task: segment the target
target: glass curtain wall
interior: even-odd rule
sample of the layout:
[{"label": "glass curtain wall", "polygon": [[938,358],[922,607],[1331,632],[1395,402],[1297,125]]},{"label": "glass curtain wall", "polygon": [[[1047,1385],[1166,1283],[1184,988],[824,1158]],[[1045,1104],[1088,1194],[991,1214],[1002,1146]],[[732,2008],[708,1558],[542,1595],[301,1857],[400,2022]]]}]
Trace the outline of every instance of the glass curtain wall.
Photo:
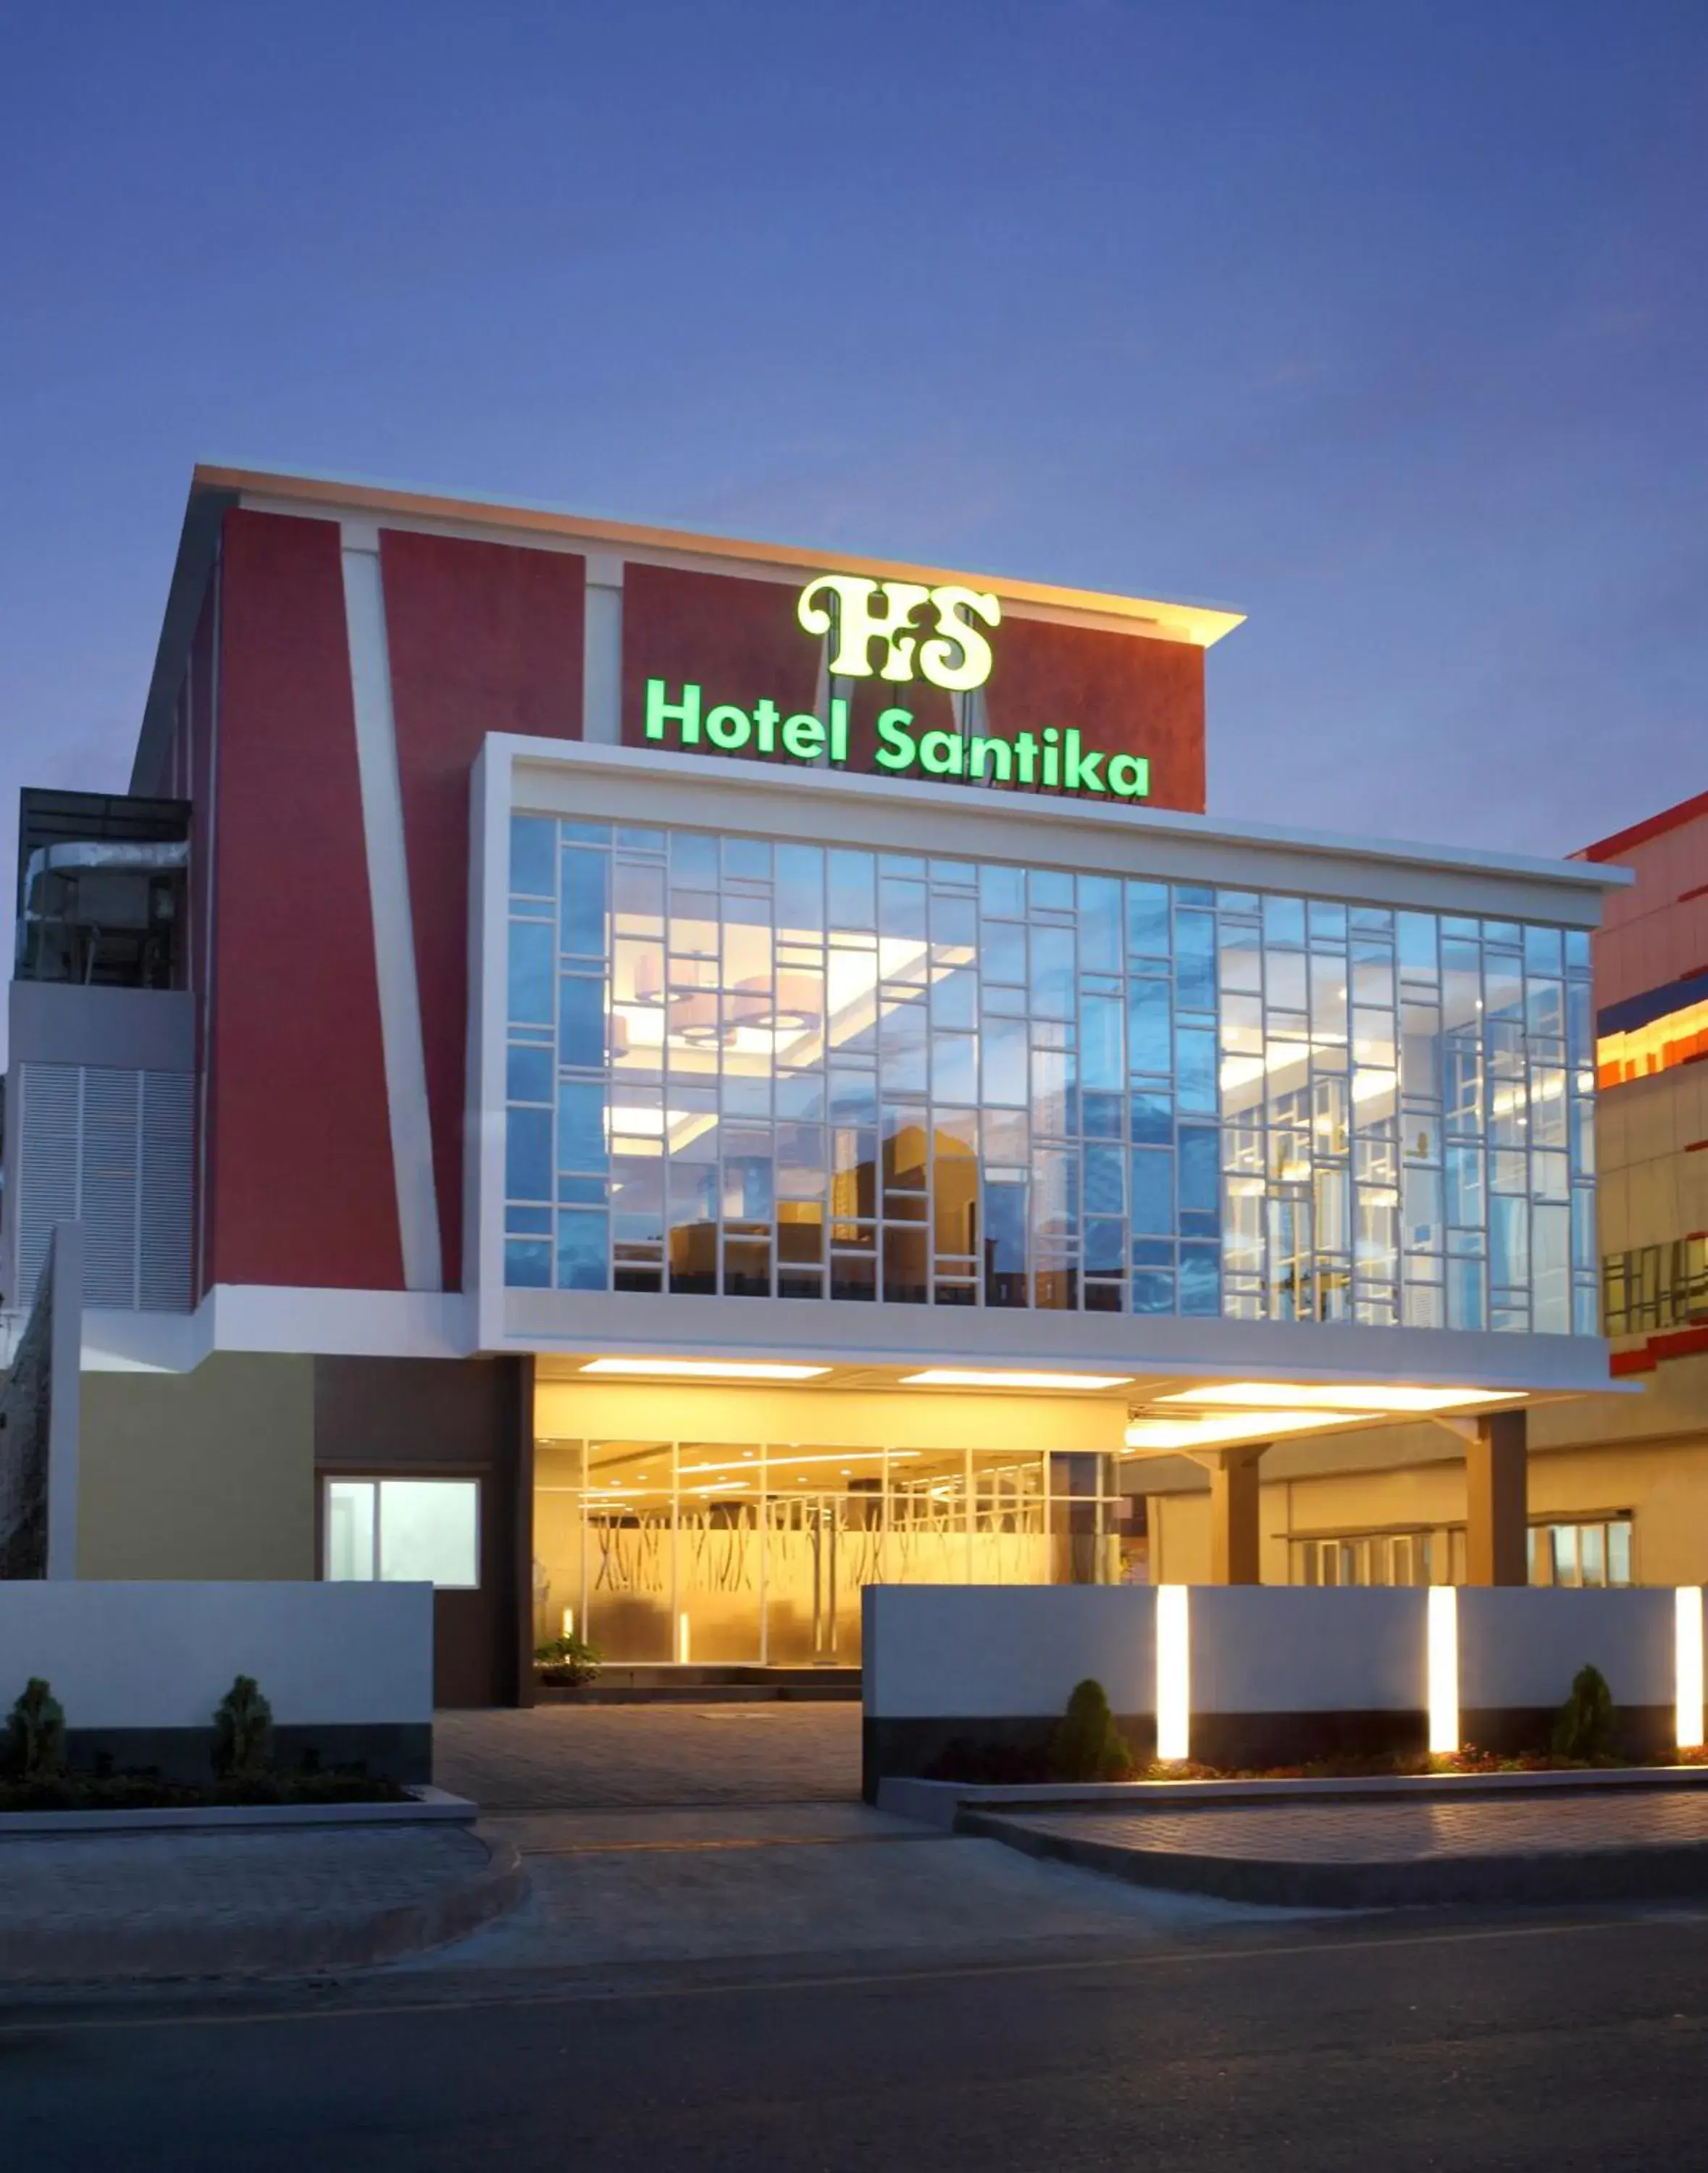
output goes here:
[{"label": "glass curtain wall", "polygon": [[1554,1333],[1596,1332],[1598,1280],[1592,1187],[1593,1068],[1588,939],[1581,931],[1211,887],[520,816],[513,822],[505,1277],[514,1286],[1328,1321]]},{"label": "glass curtain wall", "polygon": [[606,1660],[632,1663],[858,1664],[860,1656],[860,1588],[873,1582],[930,1583],[1107,1583],[1119,1577],[1118,1499],[1109,1457],[951,1449],[599,1440],[537,1445],[536,1502],[536,1642],[571,1628],[593,1640]]}]

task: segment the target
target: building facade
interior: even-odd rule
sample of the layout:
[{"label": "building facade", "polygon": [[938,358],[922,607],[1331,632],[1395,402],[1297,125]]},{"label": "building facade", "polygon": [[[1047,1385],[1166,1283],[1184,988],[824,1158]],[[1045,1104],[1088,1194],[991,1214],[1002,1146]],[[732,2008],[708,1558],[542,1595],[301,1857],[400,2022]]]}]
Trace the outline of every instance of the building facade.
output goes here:
[{"label": "building facade", "polygon": [[[1594,930],[1621,871],[1222,824],[1204,812],[1204,664],[1232,614],[299,478],[197,471],[127,795],[25,795],[6,1144],[8,1302],[28,1307],[57,1227],[81,1225],[86,1310],[77,1561],[83,1576],[433,1577],[445,1701],[525,1696],[530,1647],[568,1626],[631,1663],[854,1663],[865,1583],[1115,1579],[1121,1575],[1274,1575],[1264,1477],[1290,1439],[1342,1446],[1415,1412],[1454,1449],[1469,1576],[1521,1576],[1526,1432],[1608,1381],[1596,1220]],[[1450,1553],[1388,1556],[1390,1575],[1451,1577]]]},{"label": "building facade", "polygon": [[[1700,1060],[1708,1050],[1708,795],[1698,795],[1585,849],[1587,862],[1628,866],[1635,885],[1608,893],[1603,925],[1592,938],[1598,1238],[1577,1254],[1579,1274],[1598,1256],[1615,1393],[1547,1406],[1530,1416],[1528,1566],[1533,1583],[1571,1586],[1693,1583],[1708,1578],[1708,1071]],[[1462,1448],[1441,1426],[1424,1425],[1290,1442],[1265,1460],[1263,1575],[1269,1582],[1377,1583],[1465,1578],[1468,1511]],[[1199,1576],[1210,1560],[1209,1503],[1200,1474],[1156,1467],[1147,1480],[1167,1491],[1151,1503],[1155,1565],[1164,1576]],[[1574,1064],[1581,1065],[1588,1029],[1581,1010],[1570,1022]]]}]

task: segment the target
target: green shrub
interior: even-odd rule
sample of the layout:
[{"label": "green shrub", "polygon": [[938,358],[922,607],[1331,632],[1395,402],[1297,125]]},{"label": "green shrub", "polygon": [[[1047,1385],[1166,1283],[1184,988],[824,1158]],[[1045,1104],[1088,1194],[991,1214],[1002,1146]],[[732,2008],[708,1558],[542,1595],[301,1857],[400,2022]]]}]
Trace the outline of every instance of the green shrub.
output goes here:
[{"label": "green shrub", "polygon": [[260,1692],[255,1679],[239,1674],[215,1711],[213,1756],[215,1773],[222,1779],[252,1779],[266,1774],[271,1767],[272,1747],[272,1720],[270,1703]]},{"label": "green shrub", "polygon": [[66,1769],[66,1734],[64,1712],[45,1680],[31,1677],[11,1709],[7,1729],[5,1767],[8,1772],[20,1781],[33,1783],[57,1780]]},{"label": "green shrub", "polygon": [[1067,1782],[1090,1782],[1123,1778],[1133,1768],[1129,1749],[1116,1728],[1105,1690],[1100,1683],[1089,1678],[1077,1685],[1070,1696],[1064,1719],[1055,1728],[1050,1748],[1049,1763],[1051,1779]]},{"label": "green shrub", "polygon": [[537,1647],[533,1658],[536,1669],[557,1680],[574,1684],[586,1682],[596,1674],[601,1657],[597,1649],[585,1640],[568,1632]]},{"label": "green shrub", "polygon": [[1552,1746],[1554,1755],[1575,1762],[1592,1763],[1610,1757],[1614,1752],[1618,1717],[1608,1685],[1598,1669],[1587,1663],[1575,1676],[1570,1696],[1560,1710],[1553,1732]]}]

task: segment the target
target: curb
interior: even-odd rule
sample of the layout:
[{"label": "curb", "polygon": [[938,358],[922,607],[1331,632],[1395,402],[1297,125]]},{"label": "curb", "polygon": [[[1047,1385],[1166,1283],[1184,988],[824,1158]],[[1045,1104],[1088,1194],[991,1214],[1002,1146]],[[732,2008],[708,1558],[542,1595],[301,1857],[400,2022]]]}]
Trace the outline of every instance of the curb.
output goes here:
[{"label": "curb", "polygon": [[224,1976],[282,1977],[368,1969],[454,1942],[512,1911],[525,1898],[530,1883],[519,1852],[510,1840],[474,1830],[487,1852],[487,1862],[467,1879],[420,1901],[315,1920],[294,1914],[234,1926],[207,1918],[157,1928],[83,1926],[69,1931],[26,1928],[8,1932],[0,1949],[0,1983],[8,1986]]},{"label": "curb", "polygon": [[1708,1892],[1708,1842],[1624,1849],[1344,1863],[1214,1855],[1134,1848],[1036,1829],[993,1814],[967,1810],[956,1822],[956,1833],[993,1840],[1036,1858],[1061,1861],[1139,1885],[1272,1906],[1347,1911],[1430,1906],[1650,1901],[1700,1896]]},{"label": "curb", "polygon": [[876,1808],[952,1831],[962,1811],[1026,1811],[1056,1809],[1156,1809],[1317,1801],[1462,1800],[1471,1798],[1637,1789],[1681,1790],[1708,1787],[1708,1766],[1544,1771],[1530,1772],[1063,1783],[964,1783],[908,1777],[886,1777],[878,1785]]}]

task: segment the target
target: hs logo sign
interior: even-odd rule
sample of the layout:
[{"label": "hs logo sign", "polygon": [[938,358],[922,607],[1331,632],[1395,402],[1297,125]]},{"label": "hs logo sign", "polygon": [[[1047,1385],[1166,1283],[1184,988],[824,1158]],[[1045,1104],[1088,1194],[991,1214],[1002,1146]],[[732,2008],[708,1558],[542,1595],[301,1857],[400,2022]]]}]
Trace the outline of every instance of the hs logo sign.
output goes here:
[{"label": "hs logo sign", "polygon": [[[832,676],[906,683],[918,675],[946,691],[967,692],[985,683],[994,662],[990,644],[971,620],[994,629],[1001,621],[998,596],[955,585],[935,587],[902,581],[881,581],[847,575],[827,575],[811,582],[800,595],[796,614],[804,630],[815,636],[832,634],[835,644],[828,669]],[[924,630],[915,623],[915,615],[924,605],[935,616]],[[882,644],[875,670],[871,655],[874,643]]]}]

